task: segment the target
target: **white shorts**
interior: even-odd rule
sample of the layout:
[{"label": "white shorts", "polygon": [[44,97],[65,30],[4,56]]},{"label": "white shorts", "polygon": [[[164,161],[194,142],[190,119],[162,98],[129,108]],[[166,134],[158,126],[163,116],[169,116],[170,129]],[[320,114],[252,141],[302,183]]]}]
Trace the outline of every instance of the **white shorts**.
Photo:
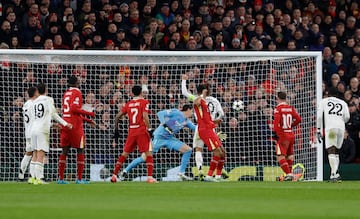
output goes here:
[{"label": "white shorts", "polygon": [[26,138],[26,143],[25,141],[26,145],[25,151],[28,152],[33,152],[34,151],[34,147],[32,145],[31,138]]},{"label": "white shorts", "polygon": [[193,138],[193,148],[202,148],[204,147],[204,143],[202,139],[201,141],[201,139],[198,132],[198,128],[196,125],[196,127]]},{"label": "white shorts", "polygon": [[344,130],[336,128],[332,128],[334,129],[325,130],[325,148],[327,149],[331,147],[331,146],[335,146],[338,149],[340,149],[342,146],[344,138]]},{"label": "white shorts", "polygon": [[31,139],[31,143],[33,146],[35,151],[39,151],[41,150],[47,152],[49,152],[49,134],[41,133],[33,133]]}]

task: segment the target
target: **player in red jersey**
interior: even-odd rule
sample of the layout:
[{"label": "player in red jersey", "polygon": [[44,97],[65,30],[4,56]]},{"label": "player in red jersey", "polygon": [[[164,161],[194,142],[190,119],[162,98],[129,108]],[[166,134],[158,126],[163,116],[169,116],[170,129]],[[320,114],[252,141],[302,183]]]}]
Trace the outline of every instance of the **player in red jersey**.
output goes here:
[{"label": "player in red jersey", "polygon": [[[207,85],[202,84],[197,86],[197,91],[199,96],[194,99],[194,109],[196,116],[198,127],[198,131],[200,139],[202,140],[207,147],[210,152],[211,150],[213,154],[207,176],[205,177],[204,181],[218,182],[222,180],[221,175],[225,160],[225,151],[219,138],[214,129],[216,126],[214,122],[212,121],[210,113],[205,99],[208,92]],[[213,174],[216,169],[216,176],[214,179]]]},{"label": "player in red jersey", "polygon": [[83,172],[85,165],[85,157],[84,153],[85,143],[85,138],[83,126],[83,121],[90,123],[93,127],[97,124],[92,120],[84,116],[89,116],[94,117],[96,113],[83,110],[82,105],[83,100],[81,91],[79,89],[79,81],[77,77],[73,75],[68,79],[69,89],[64,93],[62,103],[62,111],[64,120],[74,125],[72,130],[62,129],[60,135],[60,145],[62,149],[62,152],[59,158],[58,171],[59,175],[58,184],[68,184],[68,182],[64,180],[64,174],[66,166],[66,158],[71,147],[76,148],[77,152],[77,177],[76,184],[84,184],[89,183],[82,179]]},{"label": "player in red jersey", "polygon": [[133,152],[136,147],[138,146],[139,151],[146,156],[145,160],[147,168],[148,174],[147,183],[155,183],[157,182],[152,176],[154,164],[152,154],[152,146],[150,136],[148,130],[150,130],[150,124],[148,115],[149,111],[149,101],[143,98],[142,87],[137,85],[132,87],[132,92],[134,95],[133,99],[129,101],[122,107],[121,112],[118,113],[116,117],[115,130],[115,134],[119,132],[117,130],[119,121],[123,116],[127,115],[129,123],[128,134],[123,150],[122,154],[118,158],[114,168],[113,173],[111,180],[113,183],[117,182],[117,175],[121,167],[127,158],[130,152]]},{"label": "player in red jersey", "polygon": [[292,130],[293,127],[297,125],[301,122],[301,118],[293,106],[290,106],[287,102],[287,96],[285,92],[277,92],[277,102],[278,104],[274,110],[274,122],[273,120],[274,131],[276,135],[277,142],[276,147],[276,156],[281,168],[286,175],[283,179],[285,181],[291,181],[295,179],[292,173],[292,166],[294,158],[294,150],[295,136]]}]

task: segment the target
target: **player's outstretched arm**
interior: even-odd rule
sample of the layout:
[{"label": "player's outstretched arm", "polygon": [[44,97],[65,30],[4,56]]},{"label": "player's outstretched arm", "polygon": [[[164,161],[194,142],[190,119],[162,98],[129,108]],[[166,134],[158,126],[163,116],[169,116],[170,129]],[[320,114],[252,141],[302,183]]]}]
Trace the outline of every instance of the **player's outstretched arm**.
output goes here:
[{"label": "player's outstretched arm", "polygon": [[182,95],[184,95],[186,97],[191,101],[193,101],[195,99],[195,95],[194,95],[187,90],[186,82],[188,78],[189,77],[185,74],[182,74],[182,78],[181,87]]},{"label": "player's outstretched arm", "polygon": [[87,117],[82,117],[81,115],[81,117],[83,120],[84,121],[90,124],[91,127],[95,128],[96,126],[96,122],[94,120],[86,118]]},{"label": "player's outstretched arm", "polygon": [[95,113],[93,112],[86,111],[82,109],[76,105],[72,105],[71,104],[70,109],[73,113],[76,113],[81,115],[85,115],[93,117],[95,116]]},{"label": "player's outstretched arm", "polygon": [[50,98],[50,96],[47,104],[49,105],[49,106],[52,119],[53,119],[58,122],[62,125],[70,129],[72,128],[72,124],[68,123],[58,115],[56,108],[55,109],[53,98]]}]

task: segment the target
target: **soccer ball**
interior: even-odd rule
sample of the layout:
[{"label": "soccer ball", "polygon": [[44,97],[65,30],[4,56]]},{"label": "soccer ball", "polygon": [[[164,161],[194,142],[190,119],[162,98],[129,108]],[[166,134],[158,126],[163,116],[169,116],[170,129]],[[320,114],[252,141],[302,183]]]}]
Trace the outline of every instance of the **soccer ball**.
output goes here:
[{"label": "soccer ball", "polygon": [[237,100],[233,102],[232,107],[235,111],[240,111],[244,110],[244,105],[243,101],[239,100]]}]

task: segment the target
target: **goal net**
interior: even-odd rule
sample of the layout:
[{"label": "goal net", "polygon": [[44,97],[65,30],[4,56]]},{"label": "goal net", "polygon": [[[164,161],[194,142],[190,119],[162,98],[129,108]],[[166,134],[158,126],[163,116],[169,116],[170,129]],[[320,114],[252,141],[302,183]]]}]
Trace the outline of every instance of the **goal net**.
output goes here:
[{"label": "goal net", "polygon": [[[316,104],[321,96],[321,53],[317,52],[184,52],[139,51],[88,51],[0,50],[1,116],[0,181],[11,181],[17,179],[20,163],[25,151],[25,142],[22,111],[22,107],[27,98],[26,89],[42,81],[48,86],[48,95],[54,98],[56,106],[61,114],[61,98],[67,87],[67,78],[75,73],[81,80],[80,88],[83,94],[84,104],[95,109],[97,126],[95,128],[85,125],[86,143],[86,159],[85,178],[94,181],[108,180],[118,156],[121,152],[127,135],[127,120],[121,120],[120,127],[121,135],[116,147],[112,146],[115,115],[124,103],[131,98],[131,87],[137,83],[147,88],[152,112],[150,116],[152,129],[160,125],[155,113],[163,109],[178,108],[189,101],[181,94],[181,74],[188,74],[187,86],[189,91],[195,94],[196,84],[207,83],[211,85],[211,95],[219,100],[225,112],[224,120],[217,129],[226,133],[228,137],[223,143],[227,153],[225,168],[232,180],[253,180],[273,181],[282,174],[275,157],[275,143],[272,137],[272,118],[273,110],[276,105],[275,98],[276,91],[287,91],[291,105],[295,106],[302,118],[302,123],[294,129],[296,136],[294,164],[303,164],[305,169],[304,180],[322,180],[322,148],[316,145],[315,136]],[[177,174],[181,158],[181,153],[163,149],[154,155],[154,176],[159,180],[178,180]],[[57,180],[58,157],[61,151],[59,147],[59,128],[54,124],[51,129],[50,142],[50,151],[46,156],[45,175],[48,180]],[[75,180],[76,172],[76,153],[73,149],[67,161],[66,180]],[[140,165],[131,171],[125,180],[143,180],[146,173],[146,165]],[[192,147],[192,130],[184,129],[177,137]],[[197,171],[193,152],[186,174],[196,176]],[[232,103],[237,100],[243,100],[245,107],[243,111],[235,111],[232,107]],[[204,157],[204,165],[210,165],[210,154],[205,148]],[[136,150],[127,160],[124,167],[133,159],[140,155]]]}]

